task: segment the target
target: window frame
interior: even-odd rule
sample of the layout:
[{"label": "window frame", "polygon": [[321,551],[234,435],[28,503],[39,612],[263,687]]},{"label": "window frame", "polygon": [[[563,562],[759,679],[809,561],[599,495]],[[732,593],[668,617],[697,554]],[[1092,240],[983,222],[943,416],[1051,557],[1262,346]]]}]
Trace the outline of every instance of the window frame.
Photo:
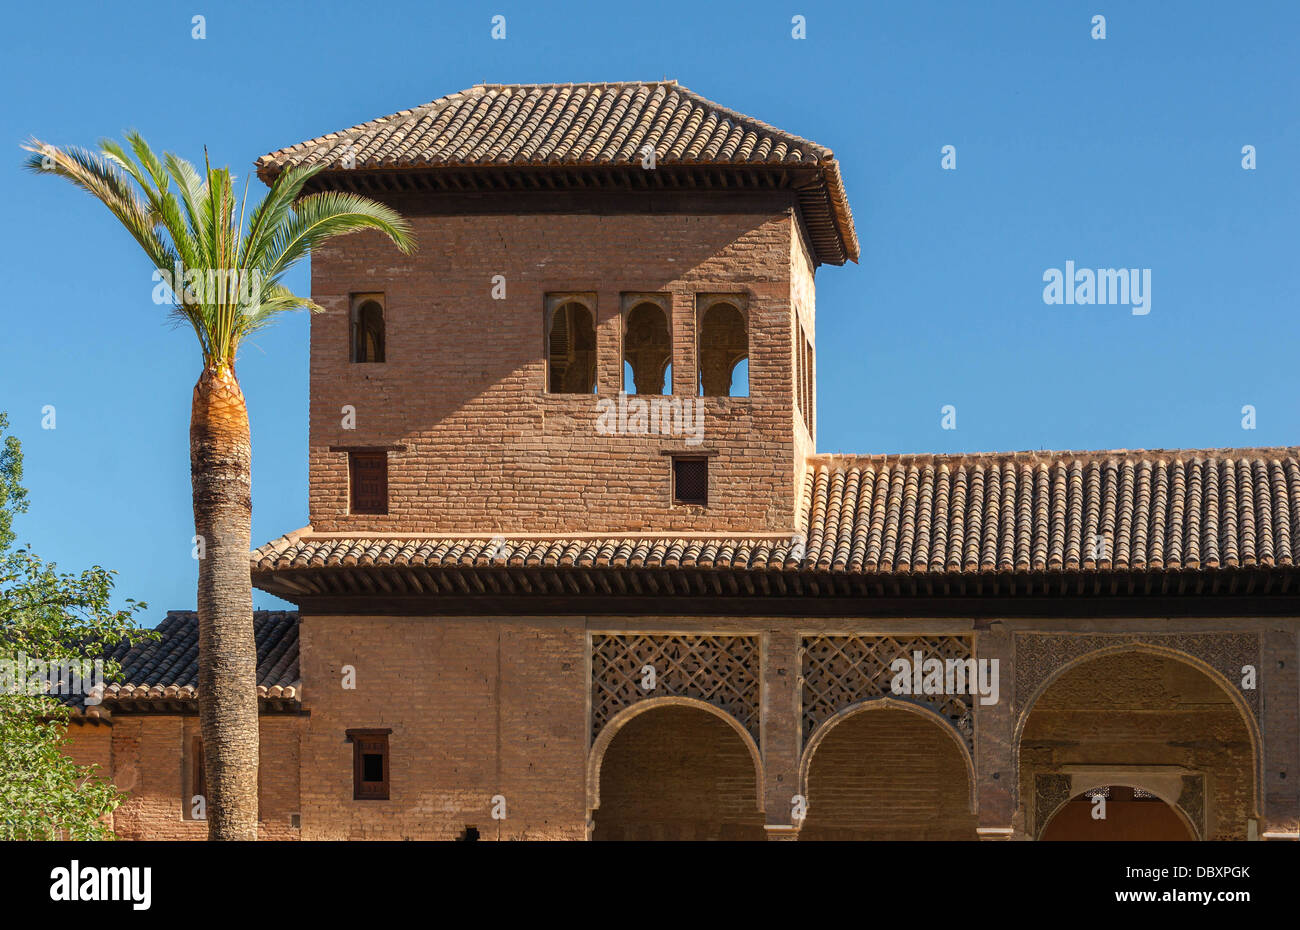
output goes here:
[{"label": "window frame", "polygon": [[[387,360],[387,312],[385,292],[355,292],[350,294],[349,323],[349,364],[385,364]],[[380,312],[380,321],[377,359],[358,359],[361,310],[369,303],[377,304]]]},{"label": "window frame", "polygon": [[[547,292],[543,304],[543,357],[545,361],[543,385],[543,393],[559,397],[589,397],[599,393],[600,387],[599,319],[597,295],[593,292]],[[552,362],[551,357],[551,331],[556,311],[569,303],[575,303],[584,307],[591,316],[593,329],[595,362],[592,391],[576,393],[551,391]]]},{"label": "window frame", "polygon": [[[348,514],[363,516],[385,516],[390,513],[389,476],[389,454],[387,449],[352,449],[347,451],[348,477]],[[382,456],[383,496],[382,509],[357,509],[357,490],[359,478],[358,459],[380,459]]]},{"label": "window frame", "polygon": [[[392,728],[354,728],[346,730],[346,741],[353,745],[353,800],[390,800],[391,790],[391,750],[389,737],[392,732]],[[364,756],[376,754],[374,748],[381,750],[377,754],[382,757],[383,779],[378,782],[364,780]]]},{"label": "window frame", "polygon": [[[677,341],[675,331],[672,294],[665,292],[634,292],[620,292],[619,361],[619,376],[620,392],[628,396],[655,397],[671,397],[675,395],[674,386],[678,361],[676,357]],[[661,386],[668,388],[666,393],[639,393],[630,389],[627,380],[627,332],[630,315],[637,308],[644,304],[656,305],[664,315],[668,337],[667,362]]]},{"label": "window frame", "polygon": [[[673,454],[670,456],[671,480],[670,497],[673,506],[689,506],[705,508],[709,506],[711,476],[709,464],[711,456],[696,454]],[[681,497],[678,492],[679,477],[678,472],[679,465],[698,464],[703,468],[703,497],[699,499],[686,499]]]},{"label": "window frame", "polygon": [[[696,395],[702,397],[748,400],[752,395],[753,374],[752,357],[752,329],[749,303],[750,295],[745,292],[703,292],[696,295],[695,343]],[[741,314],[745,330],[745,354],[743,360],[749,363],[749,372],[747,393],[742,395],[733,394],[715,395],[704,393],[703,378],[703,349],[704,321],[708,312],[718,305],[728,305]],[[735,368],[734,364],[729,376],[734,378]]]}]

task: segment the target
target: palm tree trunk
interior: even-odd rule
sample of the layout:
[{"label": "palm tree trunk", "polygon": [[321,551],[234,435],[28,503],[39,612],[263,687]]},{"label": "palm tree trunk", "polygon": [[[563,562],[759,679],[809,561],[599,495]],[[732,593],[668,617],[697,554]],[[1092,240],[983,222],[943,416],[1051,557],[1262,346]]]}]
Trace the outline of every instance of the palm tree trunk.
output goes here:
[{"label": "palm tree trunk", "polygon": [[209,840],[253,840],[257,839],[259,730],[249,549],[251,540],[251,445],[246,404],[232,367],[214,366],[205,369],[194,389],[190,436],[194,519],[201,546],[198,587],[199,641],[199,709],[204,751]]}]

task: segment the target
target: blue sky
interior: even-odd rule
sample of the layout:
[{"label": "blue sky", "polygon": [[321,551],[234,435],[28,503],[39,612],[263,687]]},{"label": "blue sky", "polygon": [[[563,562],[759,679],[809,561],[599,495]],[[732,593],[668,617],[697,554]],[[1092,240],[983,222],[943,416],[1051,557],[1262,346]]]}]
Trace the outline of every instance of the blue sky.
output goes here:
[{"label": "blue sky", "polygon": [[[6,10],[0,137],[11,145],[0,188],[8,217],[0,241],[11,298],[0,343],[0,403],[25,447],[32,510],[17,527],[42,555],[72,569],[99,562],[120,572],[118,595],[150,601],[152,617],[195,604],[186,424],[199,361],[192,334],[170,327],[151,300],[150,269],[136,246],[96,202],[67,185],[21,173],[19,142],[34,134],[50,142],[87,144],[138,127],[155,147],[202,159],[202,147],[243,174],[260,153],[482,83],[675,79],[707,97],[835,149],[864,247],[861,263],[818,272],[819,450],[829,453],[1289,445],[1300,442],[1296,252],[1300,196],[1300,5],[1293,2],[988,2],[457,4],[413,3],[133,3],[22,5]],[[246,346],[238,366],[254,429],[254,544],[306,524],[307,321],[300,315]],[[1045,305],[1043,273],[1068,261],[1080,268],[1151,268],[1151,313],[1139,316],[1122,306]],[[957,170],[941,169],[942,146],[956,146]],[[491,17],[506,16],[507,39],[490,38]],[[1242,170],[1242,146],[1256,146],[1257,169]],[[191,38],[193,14],[206,17],[206,40]],[[1093,15],[1106,16],[1106,39],[1091,39]],[[944,405],[956,407],[956,430],[940,428]],[[807,39],[791,38],[793,15],[805,16]],[[1257,429],[1241,428],[1245,404],[1257,408]],[[56,407],[56,429],[40,428],[45,405]],[[257,591],[258,607],[281,603]]]}]

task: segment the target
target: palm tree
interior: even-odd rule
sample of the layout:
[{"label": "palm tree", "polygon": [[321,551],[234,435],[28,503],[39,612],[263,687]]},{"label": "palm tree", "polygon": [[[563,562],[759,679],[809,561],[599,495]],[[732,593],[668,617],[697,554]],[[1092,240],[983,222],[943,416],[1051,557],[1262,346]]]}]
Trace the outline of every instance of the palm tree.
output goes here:
[{"label": "palm tree", "polygon": [[245,218],[249,182],[238,202],[229,169],[214,170],[206,161],[202,175],[191,163],[168,152],[160,159],[137,132],[126,134],[128,148],[112,140],[102,141],[98,152],[28,140],[25,167],[37,173],[61,176],[101,201],[142,247],[155,268],[155,301],[170,304],[174,316],[192,327],[199,342],[203,367],[192,396],[190,449],[198,576],[200,724],[204,747],[209,839],[256,840],[257,832],[258,711],[249,554],[251,546],[251,445],[246,403],[235,374],[236,355],[243,340],[290,309],[322,310],[312,300],[293,294],[281,281],[295,264],[328,238],[368,229],[381,231],[406,254],[416,246],[409,223],[391,208],[360,196],[332,191],[301,196],[305,185],[323,166],[289,169],[277,177],[263,201]]}]

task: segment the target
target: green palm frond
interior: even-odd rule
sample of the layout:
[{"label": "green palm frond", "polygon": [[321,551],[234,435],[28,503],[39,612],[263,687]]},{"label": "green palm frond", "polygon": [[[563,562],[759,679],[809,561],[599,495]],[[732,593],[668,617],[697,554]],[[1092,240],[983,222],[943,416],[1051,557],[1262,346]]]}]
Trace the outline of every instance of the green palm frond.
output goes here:
[{"label": "green palm frond", "polygon": [[248,305],[243,312],[243,325],[241,329],[241,337],[263,328],[272,323],[278,314],[291,311],[306,310],[310,312],[323,312],[324,308],[309,299],[297,295],[281,283],[276,282],[262,287],[259,297]]},{"label": "green palm frond", "polygon": [[277,277],[328,238],[368,229],[380,229],[406,254],[416,246],[409,225],[395,210],[360,195],[337,192],[322,192],[302,198],[294,205],[291,216],[277,226],[266,256],[266,268],[270,277]]},{"label": "green palm frond", "polygon": [[156,267],[163,268],[172,265],[176,256],[166,239],[157,232],[157,217],[131,184],[131,179],[104,153],[94,153],[79,147],[58,148],[32,139],[22,147],[31,154],[24,162],[24,167],[35,173],[63,177],[101,201],[139,243]]},{"label": "green palm frond", "polygon": [[138,160],[133,160],[119,144],[112,140],[101,140],[101,148],[107,157],[134,180],[146,198],[156,219],[170,236],[172,245],[183,263],[188,266],[199,262],[198,245],[180,213],[180,205],[175,196],[169,189],[168,177],[159,161],[138,133],[129,133],[127,137]]},{"label": "green palm frond", "polygon": [[128,132],[124,144],[106,139],[98,152],[77,148],[56,148],[32,138],[24,147],[31,155],[23,162],[30,171],[63,177],[103,202],[140,244],[173,293],[172,313],[195,329],[205,365],[232,366],[243,338],[271,323],[278,314],[295,310],[322,311],[310,298],[295,295],[283,282],[286,273],[329,238],[369,229],[381,231],[405,254],[416,246],[410,224],[390,207],[355,194],[327,192],[301,196],[305,186],[322,168],[293,168],[279,174],[263,201],[245,219],[247,180],[243,197],[237,197],[229,168],[213,169],[206,159],[202,170],[171,152],[158,157],[139,133]]},{"label": "green palm frond", "polygon": [[247,240],[247,254],[259,255],[266,251],[276,232],[290,216],[294,202],[300,195],[305,184],[326,166],[322,164],[308,168],[294,167],[282,172],[268,194],[255,209],[250,219]]}]

